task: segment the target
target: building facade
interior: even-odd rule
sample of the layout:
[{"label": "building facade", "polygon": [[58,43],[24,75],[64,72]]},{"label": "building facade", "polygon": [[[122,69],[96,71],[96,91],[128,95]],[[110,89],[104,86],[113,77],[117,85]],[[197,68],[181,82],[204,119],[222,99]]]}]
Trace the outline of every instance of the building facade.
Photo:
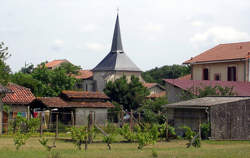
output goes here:
[{"label": "building facade", "polygon": [[238,43],[221,44],[200,54],[200,55],[194,57],[189,60],[185,61],[184,64],[188,64],[191,65],[192,70],[191,74],[191,78],[194,80],[206,80],[229,81],[240,81],[249,82],[250,80],[250,42],[242,42]]}]

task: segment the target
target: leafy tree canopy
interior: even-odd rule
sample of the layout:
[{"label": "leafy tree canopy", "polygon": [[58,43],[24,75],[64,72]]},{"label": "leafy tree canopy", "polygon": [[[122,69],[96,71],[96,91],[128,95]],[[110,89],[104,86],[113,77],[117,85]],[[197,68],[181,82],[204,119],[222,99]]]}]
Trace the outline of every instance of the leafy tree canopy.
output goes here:
[{"label": "leafy tree canopy", "polygon": [[68,72],[70,73],[69,69],[67,69],[64,67],[59,67],[53,70],[49,69],[45,66],[45,63],[42,63],[39,65],[30,72],[28,73],[19,72],[14,74],[12,77],[12,82],[16,83],[23,86],[30,88],[34,95],[37,96],[47,96],[45,97],[54,96],[58,96],[61,92],[63,90],[71,90],[75,88],[76,79],[72,77],[68,74]]},{"label": "leafy tree canopy", "polygon": [[[187,91],[183,91],[181,95],[181,97],[183,100],[187,100],[195,98],[200,98],[208,96],[234,96],[238,94],[234,92],[234,87],[223,87],[219,85],[217,85],[213,87],[211,86],[206,86],[202,88],[198,87],[194,88],[193,87],[191,88]],[[198,95],[195,95],[196,94]]]},{"label": "leafy tree canopy", "polygon": [[145,81],[148,82],[153,83],[151,82],[156,82],[161,84],[162,83],[162,79],[166,78],[170,79],[174,79],[191,73],[191,69],[190,66],[182,65],[177,65],[173,64],[175,65],[167,65],[159,68],[157,67],[155,68],[142,73],[142,76]]},{"label": "leafy tree canopy", "polygon": [[112,101],[114,101],[123,106],[124,110],[128,110],[129,111],[132,109],[136,109],[141,106],[145,101],[147,95],[148,97],[149,93],[149,92],[147,88],[142,85],[142,84],[137,77],[133,76],[131,76],[131,81],[129,82],[127,81],[126,76],[124,76],[118,79],[113,82],[109,81],[107,84],[105,89],[104,90],[105,94],[109,96],[110,97]]},{"label": "leafy tree canopy", "polygon": [[6,85],[9,80],[10,72],[11,72],[10,68],[5,62],[8,58],[9,56],[10,58],[10,54],[8,52],[8,47],[5,47],[3,42],[1,42],[0,45],[0,83],[4,85]]}]

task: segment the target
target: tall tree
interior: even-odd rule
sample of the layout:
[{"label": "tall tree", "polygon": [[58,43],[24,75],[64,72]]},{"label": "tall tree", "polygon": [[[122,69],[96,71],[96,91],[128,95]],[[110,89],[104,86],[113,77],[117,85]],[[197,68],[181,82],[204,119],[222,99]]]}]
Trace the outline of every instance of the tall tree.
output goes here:
[{"label": "tall tree", "polygon": [[167,65],[159,68],[157,67],[155,68],[142,73],[142,75],[143,79],[147,82],[156,82],[161,84],[162,83],[162,79],[166,78],[173,79],[186,75],[191,73],[191,69],[190,66],[182,65]]},{"label": "tall tree", "polygon": [[10,54],[8,52],[8,47],[5,47],[3,42],[1,42],[0,45],[0,83],[5,85],[9,81],[10,73],[11,72],[10,68],[5,62],[8,58],[9,56],[10,58]]},{"label": "tall tree", "polygon": [[61,92],[63,90],[71,90],[75,88],[76,79],[72,77],[68,74],[66,69],[63,68],[65,67],[59,67],[53,70],[49,69],[45,66],[45,63],[42,63],[36,67],[31,73],[24,73],[20,72],[13,75],[12,78],[12,82],[16,83],[23,86],[27,87],[31,89],[35,96],[44,96],[42,97],[58,96]]},{"label": "tall tree", "polygon": [[144,87],[137,77],[133,76],[131,76],[131,81],[129,82],[127,81],[126,76],[124,76],[118,79],[113,82],[109,81],[107,84],[105,89],[104,90],[105,94],[109,96],[110,97],[112,101],[114,101],[123,106],[124,110],[128,110],[129,111],[132,109],[136,109],[141,106],[142,106],[145,101],[147,95],[148,97],[149,93],[148,89]]}]

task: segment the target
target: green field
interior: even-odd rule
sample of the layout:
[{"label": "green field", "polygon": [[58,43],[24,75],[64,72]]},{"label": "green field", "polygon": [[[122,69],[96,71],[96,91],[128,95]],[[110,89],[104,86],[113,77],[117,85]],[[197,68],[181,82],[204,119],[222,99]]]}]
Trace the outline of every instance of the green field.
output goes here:
[{"label": "green field", "polygon": [[[202,141],[202,147],[198,149],[192,148],[186,149],[185,145],[187,141],[183,140],[174,140],[170,142],[158,142],[157,144],[148,146],[141,151],[137,149],[137,143],[116,143],[112,144],[112,151],[108,151],[106,144],[102,143],[95,143],[88,145],[88,150],[85,152],[84,150],[82,151],[75,150],[75,147],[72,142],[61,140],[56,141],[56,149],[54,149],[55,152],[59,152],[61,158],[149,158],[153,157],[152,154],[152,147],[156,150],[159,158],[224,158],[250,158],[250,141]],[[1,137],[0,140],[0,158],[47,158],[49,153],[45,149],[38,141],[39,138],[33,138],[29,139],[25,145],[18,151],[15,150],[15,146],[13,144],[13,138]]]}]

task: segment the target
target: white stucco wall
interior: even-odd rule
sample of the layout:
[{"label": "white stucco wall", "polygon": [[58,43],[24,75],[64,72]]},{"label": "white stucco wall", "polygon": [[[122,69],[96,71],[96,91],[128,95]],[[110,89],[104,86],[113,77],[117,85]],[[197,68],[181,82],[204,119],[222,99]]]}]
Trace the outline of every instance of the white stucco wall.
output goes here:
[{"label": "white stucco wall", "polygon": [[208,68],[209,74],[209,80],[214,80],[214,75],[216,74],[220,74],[221,80],[222,81],[227,81],[227,72],[228,67],[233,66],[237,67],[236,68],[236,75],[237,81],[244,81],[244,74],[245,65],[245,60],[243,63],[243,61],[241,62],[235,62],[221,63],[205,64],[193,65],[192,68],[193,68],[192,73],[193,80],[203,80],[203,70],[204,68]]}]

